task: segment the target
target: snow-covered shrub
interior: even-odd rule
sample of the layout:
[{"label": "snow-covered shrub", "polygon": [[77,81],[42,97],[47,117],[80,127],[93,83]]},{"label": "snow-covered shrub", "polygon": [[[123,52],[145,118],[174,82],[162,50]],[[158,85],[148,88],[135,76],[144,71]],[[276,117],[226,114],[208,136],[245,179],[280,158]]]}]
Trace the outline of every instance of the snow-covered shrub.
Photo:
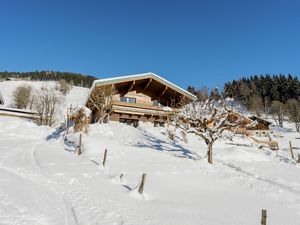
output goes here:
[{"label": "snow-covered shrub", "polygon": [[32,91],[32,87],[28,85],[21,85],[17,87],[13,93],[13,97],[12,95],[13,101],[13,107],[20,109],[26,109],[30,104],[31,97]]}]

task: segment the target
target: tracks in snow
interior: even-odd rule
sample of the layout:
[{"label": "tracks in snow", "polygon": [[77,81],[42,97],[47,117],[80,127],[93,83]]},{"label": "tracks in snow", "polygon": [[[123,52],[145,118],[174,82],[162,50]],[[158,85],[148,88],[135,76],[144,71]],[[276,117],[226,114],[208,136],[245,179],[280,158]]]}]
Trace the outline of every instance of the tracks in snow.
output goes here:
[{"label": "tracks in snow", "polygon": [[300,190],[295,189],[295,188],[282,183],[277,182],[271,179],[266,178],[252,173],[239,167],[234,165],[234,164],[226,162],[219,160],[215,160],[218,162],[231,169],[232,169],[237,172],[242,174],[247,177],[253,178],[258,181],[261,181],[270,185],[274,187],[276,187],[295,194],[297,195],[300,195]]},{"label": "tracks in snow", "polygon": [[[62,225],[83,225],[88,224],[92,225],[105,224],[119,224],[128,214],[133,214],[130,209],[121,207],[121,213],[114,210],[120,204],[114,200],[102,198],[87,190],[87,186],[80,182],[77,174],[71,172],[68,174],[63,171],[58,169],[53,171],[54,167],[50,168],[45,161],[48,162],[47,157],[43,154],[55,150],[54,154],[60,153],[57,149],[51,149],[47,142],[31,141],[30,144],[20,146],[12,145],[9,149],[5,149],[0,157],[0,173],[11,174],[7,177],[15,177],[20,184],[27,183],[32,189],[30,192],[37,190],[43,190],[43,193],[39,193],[35,203],[39,203],[35,207],[37,214],[34,220],[26,224],[44,224],[39,222],[43,217],[45,224]],[[42,212],[46,207],[39,204],[43,200],[43,196],[53,196],[46,199],[49,202],[53,202],[53,207],[60,207],[54,213],[46,215]],[[0,212],[5,203],[1,201],[1,185],[0,188]],[[59,221],[56,213],[63,214],[63,219]],[[29,215],[35,215],[34,212],[30,212]],[[4,195],[8,190],[3,190]],[[43,160],[39,157],[43,155]],[[24,207],[20,204],[19,208]],[[16,203],[10,203],[17,205]],[[58,154],[57,157],[61,156]],[[1,218],[2,213],[0,213]]]}]

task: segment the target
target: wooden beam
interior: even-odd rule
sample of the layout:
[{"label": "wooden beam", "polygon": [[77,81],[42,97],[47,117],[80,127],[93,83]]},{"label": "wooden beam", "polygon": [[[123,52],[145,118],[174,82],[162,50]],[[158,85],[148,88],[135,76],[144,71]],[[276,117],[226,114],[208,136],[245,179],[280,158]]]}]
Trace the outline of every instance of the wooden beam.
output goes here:
[{"label": "wooden beam", "polygon": [[152,79],[151,77],[145,86],[142,90],[144,90],[148,88],[152,81]]},{"label": "wooden beam", "polygon": [[120,96],[122,97],[126,94],[132,90],[135,84],[135,80],[134,79],[127,90],[124,90],[120,92]]},{"label": "wooden beam", "polygon": [[161,93],[160,92],[159,98],[164,95],[168,88],[166,85],[165,87]]},{"label": "wooden beam", "polygon": [[127,93],[131,91],[133,88],[135,84],[135,80],[133,80],[133,81],[127,92]]}]

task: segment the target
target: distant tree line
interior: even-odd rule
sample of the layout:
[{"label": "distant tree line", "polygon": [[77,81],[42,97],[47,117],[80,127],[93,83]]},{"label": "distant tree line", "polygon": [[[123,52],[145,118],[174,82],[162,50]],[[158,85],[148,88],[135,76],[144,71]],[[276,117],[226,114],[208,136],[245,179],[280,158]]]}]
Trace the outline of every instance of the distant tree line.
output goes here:
[{"label": "distant tree line", "polygon": [[31,80],[40,81],[55,81],[64,80],[69,83],[76,86],[89,87],[91,87],[93,82],[96,78],[93,76],[85,75],[77,73],[66,72],[46,71],[25,72],[11,72],[3,71],[5,72],[0,72],[0,81],[1,79],[14,78],[29,78],[29,76]]},{"label": "distant tree line", "polygon": [[244,77],[240,79],[225,83],[222,93],[215,87],[211,92],[208,88],[204,87],[198,89],[193,86],[190,86],[186,89],[193,94],[196,95],[199,101],[204,101],[213,99],[216,100],[229,97],[234,99],[237,102],[245,106],[251,112],[259,116],[263,113],[272,115],[277,124],[282,127],[284,119],[287,118],[290,122],[294,124],[297,131],[300,131],[300,81],[296,76],[279,74],[280,75],[271,75],[268,74],[264,75],[255,75],[248,78]]},{"label": "distant tree line", "polygon": [[253,102],[261,102],[263,107],[265,110],[269,109],[272,102],[277,101],[281,102],[285,104],[289,99],[299,100],[300,92],[300,83],[299,79],[295,76],[290,75],[286,76],[281,74],[277,75],[256,75],[249,78],[243,78],[238,80],[234,80],[225,84],[223,94],[227,97],[231,97],[238,101],[242,103],[250,109]]},{"label": "distant tree line", "polygon": [[195,88],[194,86],[190,85],[189,87],[188,85],[187,91],[188,91],[196,96],[199,101],[203,102],[209,99],[210,100],[217,100],[221,99],[221,94],[219,92],[218,88],[216,87],[211,91],[205,86],[204,86],[200,88]]},{"label": "distant tree line", "polygon": [[300,130],[300,80],[295,76],[290,75],[286,76],[282,74],[276,75],[268,75],[257,75],[232,81],[225,84],[223,92],[223,97],[230,97],[241,103],[248,108],[248,110],[258,115],[264,113],[272,115],[275,121],[282,127],[285,116],[295,125],[297,131]]}]

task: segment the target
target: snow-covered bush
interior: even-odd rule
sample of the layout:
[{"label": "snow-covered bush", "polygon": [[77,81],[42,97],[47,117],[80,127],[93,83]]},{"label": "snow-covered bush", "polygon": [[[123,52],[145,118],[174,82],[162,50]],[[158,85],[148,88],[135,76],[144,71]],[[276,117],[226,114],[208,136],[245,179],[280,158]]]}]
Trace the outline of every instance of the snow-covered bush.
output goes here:
[{"label": "snow-covered bush", "polygon": [[26,109],[30,104],[31,97],[32,93],[32,87],[28,85],[24,84],[26,85],[21,85],[17,87],[14,91],[12,95],[13,105],[13,107],[20,109]]}]

